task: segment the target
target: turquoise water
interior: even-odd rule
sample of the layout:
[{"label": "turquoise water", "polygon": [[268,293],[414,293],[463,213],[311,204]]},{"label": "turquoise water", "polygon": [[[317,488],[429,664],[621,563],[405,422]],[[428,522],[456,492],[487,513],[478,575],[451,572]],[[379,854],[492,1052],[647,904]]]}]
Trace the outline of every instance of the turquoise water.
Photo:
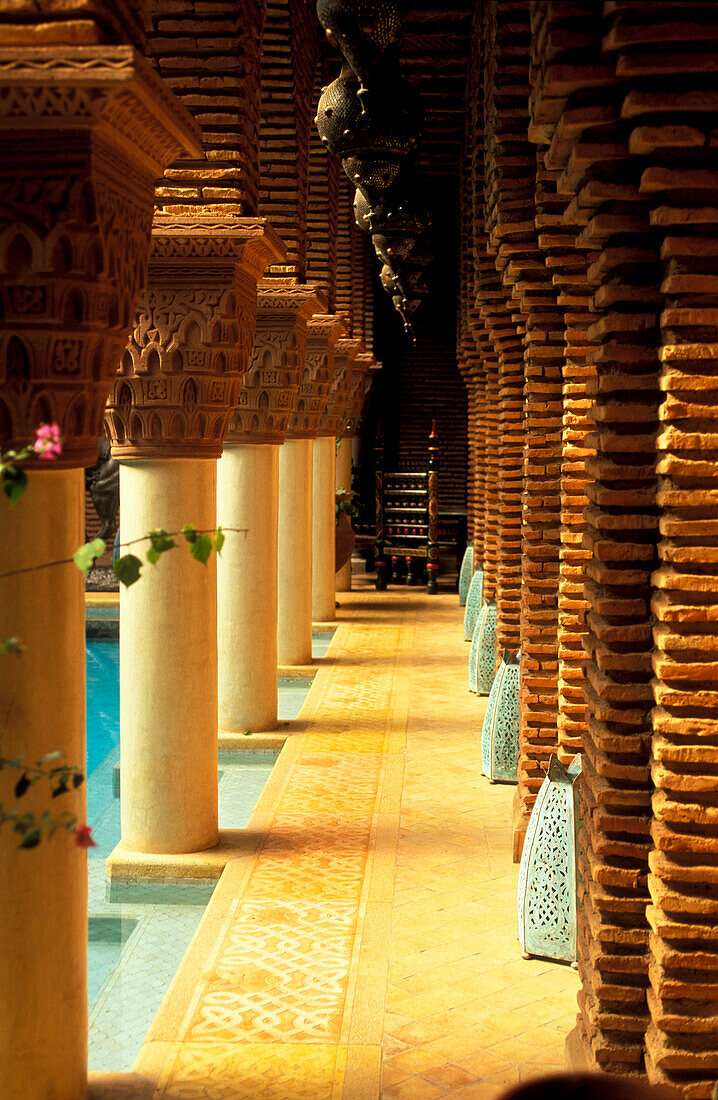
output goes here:
[{"label": "turquoise water", "polygon": [[[129,1072],[145,1036],[200,921],[214,884],[114,884],[111,895],[105,879],[104,861],[120,840],[120,806],[116,768],[119,762],[119,641],[94,637],[87,642],[87,819],[98,847],[88,850],[88,947],[89,1069],[104,1072]],[[222,754],[219,760],[219,823],[222,828],[244,828],[279,754],[269,751]],[[312,681],[286,680],[280,683],[280,705],[283,717],[296,717]]]},{"label": "turquoise water", "polygon": [[92,638],[86,646],[87,704],[87,771],[88,777],[119,743],[119,641]]}]

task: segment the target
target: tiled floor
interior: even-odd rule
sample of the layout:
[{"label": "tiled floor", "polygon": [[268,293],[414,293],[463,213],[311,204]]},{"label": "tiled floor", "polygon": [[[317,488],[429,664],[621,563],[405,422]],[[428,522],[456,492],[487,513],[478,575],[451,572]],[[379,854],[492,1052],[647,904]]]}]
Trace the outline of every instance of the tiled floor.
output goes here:
[{"label": "tiled floor", "polygon": [[[110,899],[105,878],[105,860],[120,837],[119,799],[113,796],[113,769],[120,752],[117,748],[92,774],[88,786],[88,818],[98,846],[90,851],[88,866],[88,905],[90,928],[88,951],[88,989],[89,1011],[88,1059],[90,1071],[130,1072],[145,1036],[190,943],[212,894],[213,884],[113,885]],[[271,773],[277,754],[262,751],[220,755],[219,805],[220,825],[244,826]]]},{"label": "tiled floor", "polygon": [[384,1030],[381,1096],[389,1100],[434,1100],[441,1097],[469,1100],[492,1097],[523,1078],[563,1069],[563,1040],[575,1021],[576,974],[568,967],[521,958],[516,936],[516,889],[519,869],[511,864],[511,806],[515,787],[489,784],[481,775],[479,740],[486,700],[467,693],[468,644],[461,641],[459,608],[435,607],[428,630],[418,621],[411,671],[411,692],[400,835],[397,857],[388,994]]},{"label": "tiled floor", "polygon": [[428,597],[417,590],[395,590],[379,595],[367,590],[344,595],[330,660],[321,665],[302,714],[302,732],[290,737],[247,828],[259,842],[231,858],[178,974],[150,1030],[132,1076],[94,1080],[91,1097],[190,1100],[372,1100],[492,1097],[510,1082],[561,1066],[564,1039],[575,1018],[575,974],[568,968],[521,959],[514,926],[517,868],[511,864],[511,787],[491,786],[480,775],[478,743],[484,704],[467,692],[468,645],[463,641],[462,614],[455,594]]}]

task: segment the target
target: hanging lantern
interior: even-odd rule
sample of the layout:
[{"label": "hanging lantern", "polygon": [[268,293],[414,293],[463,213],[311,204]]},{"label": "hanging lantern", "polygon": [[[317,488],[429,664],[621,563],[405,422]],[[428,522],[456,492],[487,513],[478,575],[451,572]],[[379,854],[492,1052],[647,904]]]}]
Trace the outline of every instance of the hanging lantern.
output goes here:
[{"label": "hanging lantern", "polygon": [[346,175],[364,190],[370,203],[376,203],[378,194],[391,186],[397,178],[402,159],[417,145],[423,120],[420,103],[411,86],[398,75],[378,83],[363,103],[358,98],[359,82],[351,68],[345,64],[338,78],[324,89],[319,101],[315,121],[321,142],[341,158]]},{"label": "hanging lantern", "polygon": [[416,235],[400,232],[372,233],[372,243],[376,253],[382,264],[388,266],[399,275],[398,266],[408,257],[416,242]]},{"label": "hanging lantern", "polygon": [[468,544],[466,548],[462,561],[459,576],[458,588],[459,600],[459,606],[465,606],[468,592],[473,573],[474,548],[472,544]]},{"label": "hanging lantern", "polygon": [[341,50],[359,80],[365,85],[368,78],[383,59],[385,52],[398,41],[401,26],[400,11],[400,0],[317,0],[317,16],[331,44]]},{"label": "hanging lantern", "polygon": [[495,678],[497,609],[494,602],[484,601],[475,624],[469,658],[469,681],[470,689],[481,695],[489,694]]},{"label": "hanging lantern", "polygon": [[397,286],[399,277],[392,269],[389,265],[383,265],[380,274],[380,279],[383,289],[391,296],[399,290]]},{"label": "hanging lantern", "polygon": [[517,899],[518,934],[524,958],[535,956],[576,964],[577,936],[577,879],[578,871],[577,848],[579,788],[578,780],[582,765],[581,756],[577,754],[567,769],[553,754],[549,761],[548,772],[538,793],[527,828],[520,868]]},{"label": "hanging lantern", "polygon": [[417,237],[423,234],[431,224],[431,220],[427,198],[419,170],[411,158],[407,158],[402,162],[397,179],[386,191],[377,193],[371,202],[368,196],[358,189],[354,201],[355,220],[358,227],[367,232],[410,233]]},{"label": "hanging lantern", "polygon": [[517,775],[519,740],[519,701],[520,653],[514,655],[506,649],[490,692],[482,730],[482,772],[492,782],[517,783]]}]

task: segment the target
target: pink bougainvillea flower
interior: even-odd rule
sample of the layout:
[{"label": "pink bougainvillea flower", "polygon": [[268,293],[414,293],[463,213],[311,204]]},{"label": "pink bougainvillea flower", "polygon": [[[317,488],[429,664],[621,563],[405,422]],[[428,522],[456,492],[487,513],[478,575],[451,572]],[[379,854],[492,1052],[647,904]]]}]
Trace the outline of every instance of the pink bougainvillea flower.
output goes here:
[{"label": "pink bougainvillea flower", "polygon": [[93,847],[98,847],[92,836],[92,828],[84,823],[83,825],[78,825],[73,829],[73,833],[75,846],[86,849]]},{"label": "pink bougainvillea flower", "polygon": [[62,454],[62,443],[59,426],[55,423],[50,424],[43,424],[37,429],[35,441],[33,447],[39,458],[53,460]]}]

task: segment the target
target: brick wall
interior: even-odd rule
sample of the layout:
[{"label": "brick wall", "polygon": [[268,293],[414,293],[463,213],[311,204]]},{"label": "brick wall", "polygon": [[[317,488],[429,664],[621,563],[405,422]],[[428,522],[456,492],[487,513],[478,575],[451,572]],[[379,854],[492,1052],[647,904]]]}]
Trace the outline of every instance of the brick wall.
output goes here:
[{"label": "brick wall", "polygon": [[202,126],[205,155],[201,160],[178,160],[168,169],[156,192],[158,205],[178,214],[196,206],[217,208],[224,214],[251,215],[257,212],[260,63],[264,11],[261,0],[217,0],[209,5],[202,0],[155,0],[152,8],[154,27],[149,36],[151,54],[160,75]]}]

